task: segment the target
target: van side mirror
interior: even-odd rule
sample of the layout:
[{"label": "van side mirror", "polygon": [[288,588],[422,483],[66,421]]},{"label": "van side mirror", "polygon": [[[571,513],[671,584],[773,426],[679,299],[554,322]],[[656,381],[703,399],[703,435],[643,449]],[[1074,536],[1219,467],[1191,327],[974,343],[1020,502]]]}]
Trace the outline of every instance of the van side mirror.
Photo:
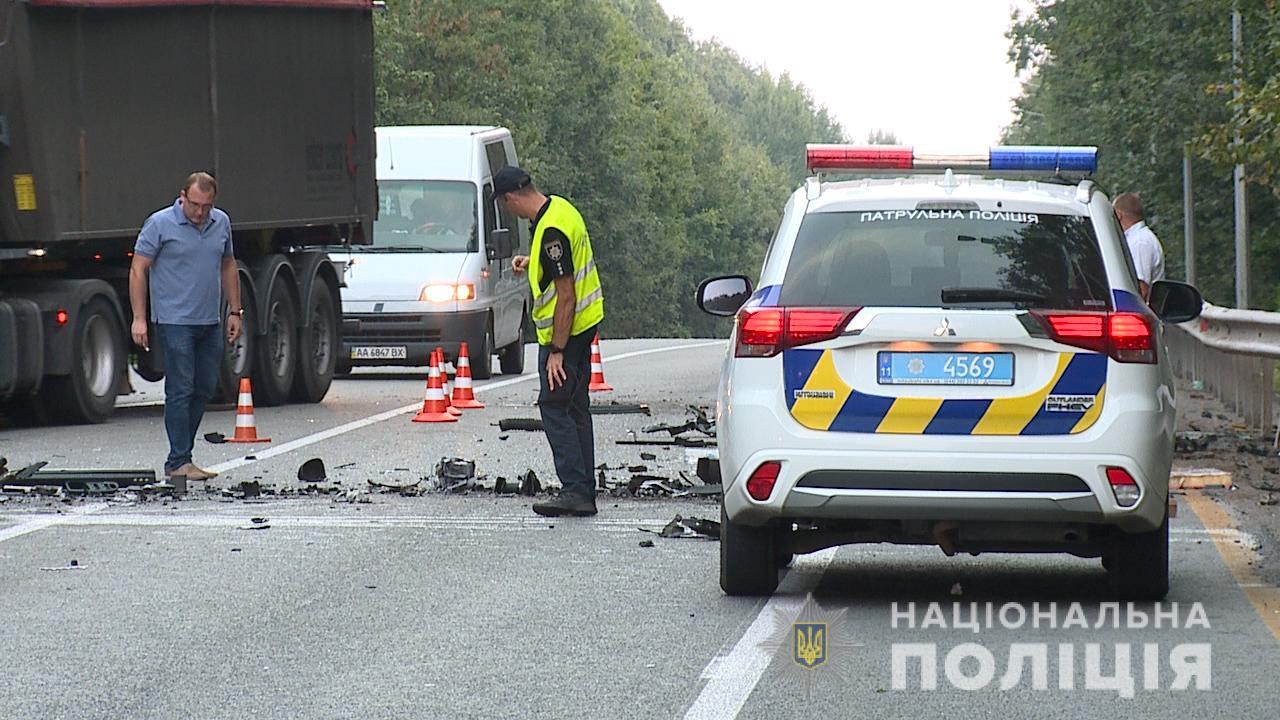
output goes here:
[{"label": "van side mirror", "polygon": [[486,246],[487,255],[490,260],[510,258],[513,253],[511,237],[511,230],[507,228],[498,228],[490,232]]},{"label": "van side mirror", "polygon": [[1175,281],[1161,280],[1156,282],[1151,286],[1149,305],[1159,318],[1165,322],[1178,323],[1189,321],[1199,316],[1204,302],[1201,294],[1193,285]]},{"label": "van side mirror", "polygon": [[740,275],[732,275],[711,278],[703,281],[698,288],[697,299],[698,307],[709,314],[726,317],[733,316],[751,296],[752,288],[748,277]]}]

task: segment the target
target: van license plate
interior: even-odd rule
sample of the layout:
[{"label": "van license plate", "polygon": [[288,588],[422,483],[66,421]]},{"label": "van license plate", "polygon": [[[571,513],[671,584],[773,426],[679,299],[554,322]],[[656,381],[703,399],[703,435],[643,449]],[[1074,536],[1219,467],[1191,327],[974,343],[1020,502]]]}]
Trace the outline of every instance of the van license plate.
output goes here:
[{"label": "van license plate", "polygon": [[407,346],[360,346],[351,348],[351,359],[407,359]]},{"label": "van license plate", "polygon": [[878,384],[961,385],[1012,386],[1014,376],[1013,353],[891,352],[879,352],[878,357]]}]

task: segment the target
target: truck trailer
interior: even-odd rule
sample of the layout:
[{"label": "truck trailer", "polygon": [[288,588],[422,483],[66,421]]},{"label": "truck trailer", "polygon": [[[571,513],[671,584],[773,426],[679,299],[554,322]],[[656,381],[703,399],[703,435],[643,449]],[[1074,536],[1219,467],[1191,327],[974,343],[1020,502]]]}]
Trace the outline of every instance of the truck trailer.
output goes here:
[{"label": "truck trailer", "polygon": [[245,317],[242,337],[228,348],[220,376],[219,396],[234,399],[241,378],[251,377],[258,403],[319,402],[330,386],[341,345],[341,265],[330,261],[321,246],[368,243],[377,206],[374,163],[373,4],[372,0],[0,0],[0,411],[19,422],[102,422],[111,415],[117,395],[128,389],[128,358],[149,381],[163,376],[162,359],[131,344],[128,273],[138,229],[152,212],[173,202],[186,175],[199,169],[212,173],[220,183],[216,204],[231,216]]}]

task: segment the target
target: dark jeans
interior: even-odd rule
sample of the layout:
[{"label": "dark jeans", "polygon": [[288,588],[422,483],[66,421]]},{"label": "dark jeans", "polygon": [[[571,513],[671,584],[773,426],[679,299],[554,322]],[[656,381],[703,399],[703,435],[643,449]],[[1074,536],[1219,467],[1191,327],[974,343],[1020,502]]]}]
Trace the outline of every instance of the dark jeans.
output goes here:
[{"label": "dark jeans", "polygon": [[208,402],[215,392],[220,364],[224,353],[222,325],[182,325],[156,324],[155,329],[156,340],[163,354],[165,371],[165,403],[164,420],[170,448],[164,468],[169,473],[192,461],[193,442]]},{"label": "dark jeans", "polygon": [[553,391],[549,391],[546,364],[551,349],[545,345],[539,346],[538,363],[540,377],[539,408],[546,435],[552,451],[555,468],[562,487],[562,495],[573,495],[593,500],[596,494],[594,477],[594,437],[590,407],[589,388],[591,369],[590,346],[596,330],[593,328],[571,337],[565,347],[563,366],[567,376],[565,382]]}]

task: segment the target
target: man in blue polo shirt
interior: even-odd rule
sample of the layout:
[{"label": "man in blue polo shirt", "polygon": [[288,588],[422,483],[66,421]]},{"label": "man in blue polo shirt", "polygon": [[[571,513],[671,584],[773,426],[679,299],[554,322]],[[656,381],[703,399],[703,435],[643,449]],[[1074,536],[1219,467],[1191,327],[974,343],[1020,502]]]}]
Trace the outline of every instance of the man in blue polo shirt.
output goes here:
[{"label": "man in blue polo shirt", "polygon": [[135,344],[149,351],[148,316],[155,324],[155,340],[163,355],[166,375],[164,420],[170,448],[164,469],[169,478],[208,479],[217,476],[192,463],[193,442],[208,402],[216,388],[218,373],[224,351],[220,302],[224,291],[230,307],[226,325],[226,342],[234,342],[241,330],[242,309],[229,215],[213,206],[218,184],[207,172],[191,173],[174,204],[152,214],[143,225],[136,242],[129,283],[133,319],[130,333]]}]

